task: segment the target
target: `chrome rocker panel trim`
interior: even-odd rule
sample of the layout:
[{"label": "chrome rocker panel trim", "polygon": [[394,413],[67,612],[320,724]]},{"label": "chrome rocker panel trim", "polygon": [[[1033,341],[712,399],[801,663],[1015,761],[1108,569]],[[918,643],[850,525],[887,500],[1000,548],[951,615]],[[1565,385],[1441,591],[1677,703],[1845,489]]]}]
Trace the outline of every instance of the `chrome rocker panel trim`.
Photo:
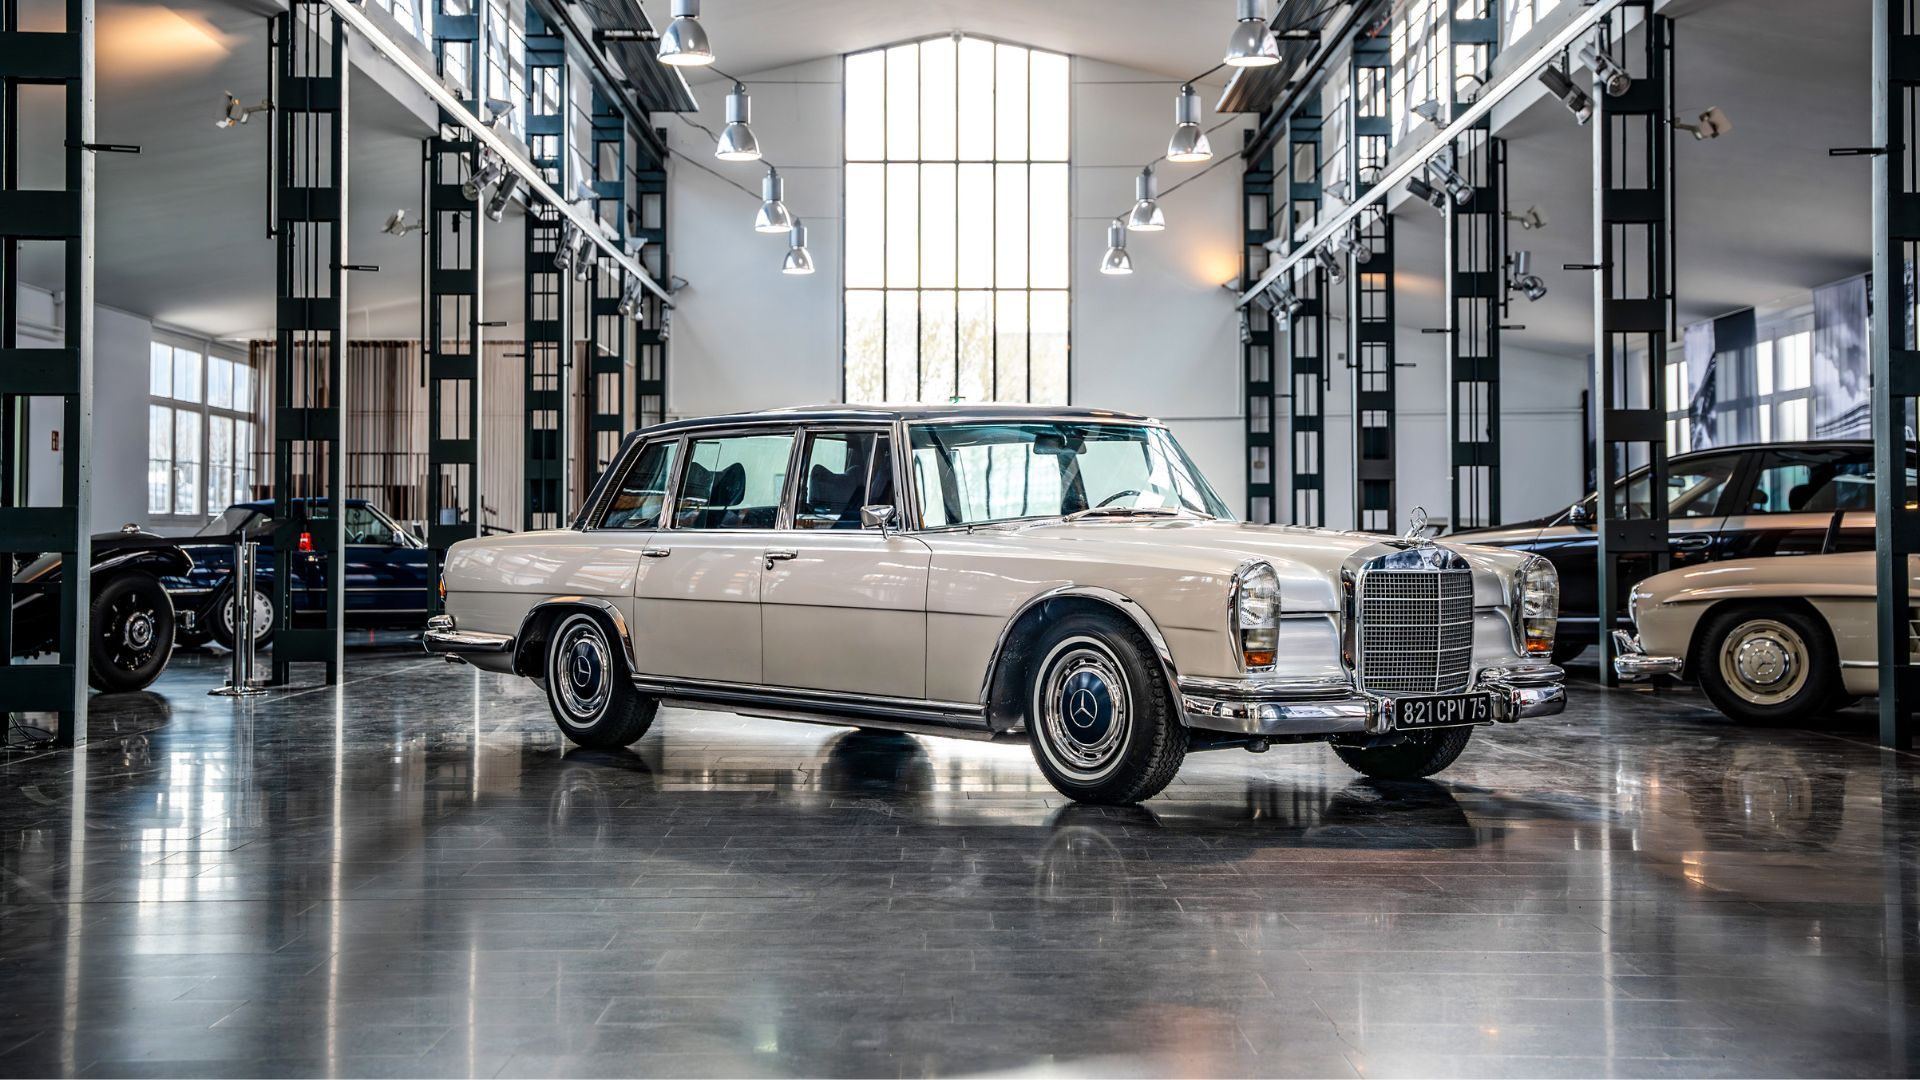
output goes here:
[{"label": "chrome rocker panel trim", "polygon": [[1642,681],[1656,676],[1667,675],[1678,676],[1684,668],[1684,657],[1648,655],[1637,636],[1616,628],[1611,634],[1615,653],[1613,664],[1616,676],[1625,681]]},{"label": "chrome rocker panel trim", "polygon": [[[1388,734],[1383,706],[1387,698],[1355,692],[1341,679],[1244,682],[1210,679],[1182,679],[1179,683],[1185,721],[1190,728],[1262,737]],[[1550,664],[1483,669],[1473,689],[1496,694],[1496,721],[1507,722],[1559,714],[1566,708],[1561,669]]]}]

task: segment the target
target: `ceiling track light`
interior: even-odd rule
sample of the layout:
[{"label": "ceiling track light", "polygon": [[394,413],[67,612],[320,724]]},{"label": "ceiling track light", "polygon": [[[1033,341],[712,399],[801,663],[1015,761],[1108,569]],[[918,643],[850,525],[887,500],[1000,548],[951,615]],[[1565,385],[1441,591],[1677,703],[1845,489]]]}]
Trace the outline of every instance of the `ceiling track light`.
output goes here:
[{"label": "ceiling track light", "polygon": [[1592,72],[1596,83],[1607,96],[1617,98],[1626,94],[1631,88],[1633,80],[1630,74],[1607,52],[1600,48],[1597,42],[1590,42],[1580,50],[1579,58]]},{"label": "ceiling track light", "polygon": [[1291,290],[1278,290],[1278,300],[1276,306],[1283,316],[1289,320],[1299,315],[1306,305]]},{"label": "ceiling track light", "polygon": [[1592,119],[1593,105],[1590,96],[1576,86],[1565,70],[1549,63],[1541,69],[1537,78],[1574,116],[1578,124],[1584,126]]},{"label": "ceiling track light", "polygon": [[1524,212],[1516,213],[1509,211],[1504,213],[1505,220],[1518,224],[1523,230],[1533,231],[1544,229],[1548,223],[1547,215],[1536,206],[1529,206]]},{"label": "ceiling track light", "polygon": [[462,185],[463,195],[470,201],[477,202],[485,190],[501,180],[507,171],[504,162],[491,154],[483,154],[481,164]]},{"label": "ceiling track light", "polygon": [[513,112],[515,105],[511,100],[494,98],[487,98],[484,103],[484,111],[475,110],[477,114],[484,117],[484,122],[490,127],[496,127]]},{"label": "ceiling track light", "polygon": [[639,320],[641,316],[641,288],[637,279],[631,279],[626,285],[616,306],[617,312],[622,316]]},{"label": "ceiling track light", "polygon": [[1148,166],[1135,178],[1136,201],[1126,220],[1126,226],[1129,231],[1151,232],[1165,230],[1166,224],[1163,211],[1157,201],[1157,187],[1152,168]]},{"label": "ceiling track light", "polygon": [[1210,160],[1212,153],[1208,139],[1200,124],[1202,105],[1198,94],[1192,83],[1182,85],[1176,101],[1176,126],[1169,142],[1166,160],[1177,163],[1195,163]]},{"label": "ceiling track light", "polygon": [[719,137],[715,152],[715,158],[727,161],[746,161],[759,160],[762,155],[750,126],[750,97],[744,84],[736,82],[726,98],[725,110],[727,122]]},{"label": "ceiling track light", "polygon": [[1689,123],[1675,119],[1671,125],[1677,129],[1690,132],[1697,142],[1717,138],[1731,131],[1731,121],[1723,111],[1716,105],[1699,114],[1695,123]]},{"label": "ceiling track light", "polygon": [[656,56],[659,62],[669,66],[704,66],[713,64],[715,59],[704,28],[699,21],[700,5],[699,0],[673,0],[671,7],[671,20],[665,31],[661,34]]},{"label": "ceiling track light", "polygon": [[1126,237],[1125,220],[1115,217],[1108,227],[1108,245],[1099,269],[1102,274],[1113,275],[1125,275],[1133,272],[1130,256],[1125,247]]},{"label": "ceiling track light", "polygon": [[793,225],[793,218],[784,202],[784,181],[775,168],[769,165],[762,184],[763,201],[755,217],[754,228],[757,232],[768,234],[788,233]]},{"label": "ceiling track light", "polygon": [[1406,189],[1408,193],[1426,202],[1439,212],[1445,213],[1448,206],[1448,199],[1445,192],[1434,187],[1418,175],[1408,178]]},{"label": "ceiling track light", "polygon": [[1548,294],[1548,288],[1543,279],[1531,271],[1531,250],[1516,250],[1509,258],[1510,271],[1507,287],[1510,291],[1520,291],[1529,302],[1537,302]]},{"label": "ceiling track light", "polygon": [[381,230],[384,234],[399,237],[403,237],[411,232],[420,231],[423,227],[422,223],[408,222],[407,217],[407,211],[403,208],[394,212],[386,221]]},{"label": "ceiling track light", "polygon": [[1346,277],[1346,266],[1344,257],[1337,251],[1334,242],[1329,242],[1316,250],[1315,257],[1327,274],[1330,282],[1337,285],[1343,283]]},{"label": "ceiling track light", "polygon": [[1357,217],[1349,226],[1343,237],[1347,249],[1356,264],[1365,264],[1370,262],[1374,254],[1371,243],[1365,235]]},{"label": "ceiling track light", "polygon": [[1237,24],[1231,34],[1222,62],[1226,66],[1239,68],[1275,66],[1280,62],[1278,45],[1262,12],[1264,0],[1237,0]]},{"label": "ceiling track light", "polygon": [[493,222],[501,221],[520,184],[520,176],[516,173],[509,173],[497,186],[488,201],[485,210],[486,217]]},{"label": "ceiling track light", "polygon": [[782,266],[782,273],[790,275],[808,275],[815,272],[815,266],[807,246],[807,231],[802,221],[796,218],[788,232],[789,238],[789,247]]},{"label": "ceiling track light", "polygon": [[564,273],[580,258],[582,246],[587,237],[576,228],[570,224],[564,228],[561,241],[555,250],[553,257],[553,266],[556,271]]},{"label": "ceiling track light", "polygon": [[1456,203],[1463,206],[1470,202],[1474,194],[1474,186],[1454,168],[1454,155],[1450,146],[1444,148],[1427,162],[1426,170],[1433,183],[1443,187]]},{"label": "ceiling track light", "polygon": [[216,122],[216,128],[227,129],[246,124],[251,116],[257,113],[272,111],[273,107],[271,101],[265,100],[253,106],[245,105],[229,91],[225,93],[225,102],[223,114]]}]

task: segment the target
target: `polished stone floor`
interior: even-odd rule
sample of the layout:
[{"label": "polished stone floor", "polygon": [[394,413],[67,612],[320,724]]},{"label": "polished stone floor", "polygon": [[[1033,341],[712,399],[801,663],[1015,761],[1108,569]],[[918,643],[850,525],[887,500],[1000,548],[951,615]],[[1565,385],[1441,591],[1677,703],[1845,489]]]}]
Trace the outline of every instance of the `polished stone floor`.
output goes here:
[{"label": "polished stone floor", "polygon": [[0,767],[0,1075],[945,1075],[1012,1071],[1072,1075],[1912,1075],[1920,1063],[1920,759],[1874,749],[1864,710],[1822,731],[1736,729],[1690,695],[1578,690],[1567,716],[1485,732],[1437,782],[1377,783],[1356,778],[1319,746],[1195,755],[1165,795],[1131,811],[1073,807],[1047,788],[1022,747],[880,735],[719,715],[669,711],[632,753],[585,753],[561,741],[534,686],[391,649],[355,651],[345,687],[290,690],[243,705],[204,695],[221,675],[212,655],[184,654],[151,693],[95,699],[94,742],[81,753],[36,750],[17,726]]}]

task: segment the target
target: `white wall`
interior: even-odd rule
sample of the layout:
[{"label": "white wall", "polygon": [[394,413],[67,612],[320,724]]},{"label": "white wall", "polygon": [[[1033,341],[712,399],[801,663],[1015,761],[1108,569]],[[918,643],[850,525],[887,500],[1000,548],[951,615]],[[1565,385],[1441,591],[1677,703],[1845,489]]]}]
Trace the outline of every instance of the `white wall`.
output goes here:
[{"label": "white wall", "polygon": [[[149,319],[97,305],[94,316],[94,387],[91,462],[91,527],[94,532],[110,531],[127,522],[148,525],[145,488],[148,422],[148,367],[152,327]],[[61,461],[68,441],[63,431],[60,452],[52,449],[54,432],[64,427],[61,404],[58,398],[33,398],[27,439],[29,503],[37,506],[61,505]],[[23,307],[22,345],[28,347],[59,346],[57,325],[63,315],[49,293],[24,286],[30,297]]]}]

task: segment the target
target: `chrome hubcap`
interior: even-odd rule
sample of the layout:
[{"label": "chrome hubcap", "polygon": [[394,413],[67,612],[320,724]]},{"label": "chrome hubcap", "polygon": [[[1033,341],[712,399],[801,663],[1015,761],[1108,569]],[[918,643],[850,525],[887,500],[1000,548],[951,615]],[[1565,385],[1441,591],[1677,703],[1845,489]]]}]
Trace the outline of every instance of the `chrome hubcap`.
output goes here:
[{"label": "chrome hubcap", "polygon": [[1060,644],[1043,664],[1044,678],[1037,688],[1034,714],[1042,729],[1037,733],[1042,749],[1054,766],[1079,781],[1094,782],[1113,770],[1123,750],[1130,719],[1128,685],[1120,665],[1101,643],[1088,638],[1074,638]]},{"label": "chrome hubcap", "polygon": [[1803,688],[1808,676],[1809,656],[1805,642],[1792,627],[1771,619],[1757,619],[1740,625],[1726,640],[1720,660],[1721,673],[1728,686],[1743,699],[1758,705],[1777,705],[1789,700]]},{"label": "chrome hubcap", "polygon": [[155,632],[155,623],[152,613],[145,611],[137,611],[128,616],[124,624],[123,641],[128,648],[138,651],[147,649],[152,643]]},{"label": "chrome hubcap", "polygon": [[581,727],[598,720],[607,703],[611,691],[607,647],[603,636],[591,622],[576,622],[566,627],[553,653],[552,669],[549,676],[568,720]]}]

